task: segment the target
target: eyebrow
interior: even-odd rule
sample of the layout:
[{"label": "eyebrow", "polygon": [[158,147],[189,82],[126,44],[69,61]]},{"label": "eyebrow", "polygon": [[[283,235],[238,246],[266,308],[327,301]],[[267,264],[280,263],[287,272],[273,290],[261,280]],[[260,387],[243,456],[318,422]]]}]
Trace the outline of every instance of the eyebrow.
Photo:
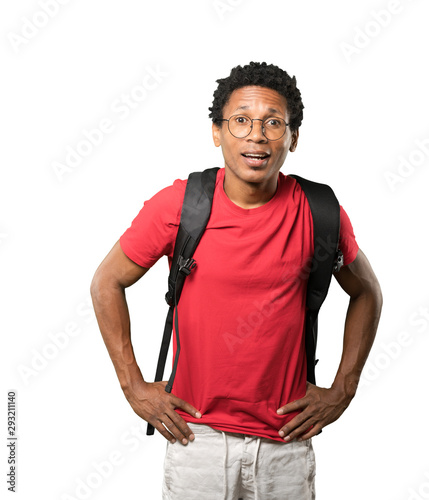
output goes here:
[{"label": "eyebrow", "polygon": [[[268,108],[268,112],[272,113],[276,113],[281,114],[280,111],[275,108]],[[239,107],[234,111],[242,110],[246,110],[250,108],[250,106],[246,105],[244,105]]]}]

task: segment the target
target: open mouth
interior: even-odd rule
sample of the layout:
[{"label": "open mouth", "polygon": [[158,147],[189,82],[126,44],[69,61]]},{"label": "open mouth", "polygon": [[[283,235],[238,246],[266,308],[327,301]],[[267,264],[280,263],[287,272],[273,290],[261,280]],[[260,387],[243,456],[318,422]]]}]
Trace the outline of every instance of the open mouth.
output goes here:
[{"label": "open mouth", "polygon": [[270,154],[263,152],[244,152],[246,153],[241,153],[241,154],[245,160],[246,164],[250,166],[257,166],[255,167],[263,166],[266,162],[270,156]]},{"label": "open mouth", "polygon": [[266,153],[262,153],[258,154],[254,153],[242,153],[242,156],[252,159],[261,160],[268,158],[270,155]]}]

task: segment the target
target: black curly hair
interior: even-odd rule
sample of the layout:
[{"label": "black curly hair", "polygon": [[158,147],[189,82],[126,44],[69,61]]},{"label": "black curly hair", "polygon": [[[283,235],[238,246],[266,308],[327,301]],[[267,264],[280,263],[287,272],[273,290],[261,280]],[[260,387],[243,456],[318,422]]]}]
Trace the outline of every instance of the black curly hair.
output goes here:
[{"label": "black curly hair", "polygon": [[252,85],[266,87],[275,90],[280,94],[286,98],[290,118],[289,122],[291,131],[297,130],[302,123],[304,106],[303,105],[300,92],[296,85],[296,80],[295,75],[291,78],[286,71],[273,64],[251,62],[247,65],[234,67],[231,71],[228,77],[216,80],[218,86],[213,95],[213,101],[209,116],[215,124],[221,125],[223,116],[223,108],[227,103],[233,91],[242,87]]}]

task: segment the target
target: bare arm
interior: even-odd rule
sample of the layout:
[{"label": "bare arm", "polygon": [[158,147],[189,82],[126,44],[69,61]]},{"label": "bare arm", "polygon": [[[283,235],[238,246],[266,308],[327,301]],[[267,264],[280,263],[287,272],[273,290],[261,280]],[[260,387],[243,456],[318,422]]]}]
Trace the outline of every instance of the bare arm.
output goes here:
[{"label": "bare arm", "polygon": [[[173,409],[181,408],[193,416],[200,417],[199,411],[188,403],[165,391],[166,381],[151,383],[145,382],[139,367],[136,361],[131,340],[129,313],[125,295],[125,288],[132,285],[142,277],[149,270],[136,264],[126,256],[117,242],[98,268],[91,283],[91,295],[95,312],[101,333],[117,374],[122,389],[127,399],[134,410],[140,417],[149,422],[167,439],[174,442],[176,437],[185,445],[188,439],[193,440],[192,432],[185,422]],[[165,423],[170,433],[163,425]]]},{"label": "bare arm", "polygon": [[342,358],[332,387],[336,388],[351,399],[355,395],[360,377],[374,340],[380,318],[382,305],[382,295],[379,283],[364,253],[360,249],[355,261],[348,266],[343,267],[335,276],[339,284],[350,297],[350,301],[346,319],[344,337]]},{"label": "bare arm", "polygon": [[349,405],[356,392],[361,373],[368,356],[374,340],[381,312],[382,302],[381,290],[377,279],[364,253],[359,249],[356,259],[350,264],[342,268],[335,276],[339,284],[350,297],[345,326],[342,357],[336,376],[331,388],[327,389],[307,383],[307,392],[305,398],[289,403],[278,410],[279,415],[298,410],[303,411],[280,429],[279,434],[289,441],[297,437],[301,439],[307,439],[315,435],[325,426],[338,419]]}]

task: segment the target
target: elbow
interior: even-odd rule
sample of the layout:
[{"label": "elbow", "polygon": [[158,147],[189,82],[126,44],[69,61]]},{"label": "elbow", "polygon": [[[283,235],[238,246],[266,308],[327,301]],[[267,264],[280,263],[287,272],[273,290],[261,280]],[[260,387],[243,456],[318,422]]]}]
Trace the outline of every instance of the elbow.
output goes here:
[{"label": "elbow", "polygon": [[380,315],[383,303],[383,296],[380,284],[377,278],[374,276],[370,287],[370,291],[373,303],[374,303],[375,308],[378,313],[378,315]]},{"label": "elbow", "polygon": [[109,292],[113,287],[112,281],[106,273],[101,266],[100,266],[95,273],[91,282],[90,289],[90,293],[93,303],[102,301],[103,299]]},{"label": "elbow", "polygon": [[102,289],[101,282],[100,270],[98,268],[92,279],[90,286],[90,294],[93,302],[95,302],[99,296]]},{"label": "elbow", "polygon": [[376,287],[374,293],[374,299],[378,313],[378,317],[379,315],[380,317],[383,304],[383,296],[380,284],[379,283],[377,279]]},{"label": "elbow", "polygon": [[101,265],[97,270],[94,275],[90,285],[90,293],[93,303],[93,304],[110,301],[113,295],[124,292],[124,289],[109,269],[104,267]]},{"label": "elbow", "polygon": [[380,317],[383,304],[383,296],[382,292],[381,287],[376,277],[370,284],[365,290],[362,295],[368,305],[369,308],[372,312],[373,317],[378,321]]},{"label": "elbow", "polygon": [[363,281],[359,290],[353,295],[351,295],[351,301],[357,303],[359,302],[364,303],[368,313],[370,312],[372,316],[378,319],[380,318],[383,302],[383,296],[380,284],[375,276],[373,276],[372,279],[368,279]]}]

